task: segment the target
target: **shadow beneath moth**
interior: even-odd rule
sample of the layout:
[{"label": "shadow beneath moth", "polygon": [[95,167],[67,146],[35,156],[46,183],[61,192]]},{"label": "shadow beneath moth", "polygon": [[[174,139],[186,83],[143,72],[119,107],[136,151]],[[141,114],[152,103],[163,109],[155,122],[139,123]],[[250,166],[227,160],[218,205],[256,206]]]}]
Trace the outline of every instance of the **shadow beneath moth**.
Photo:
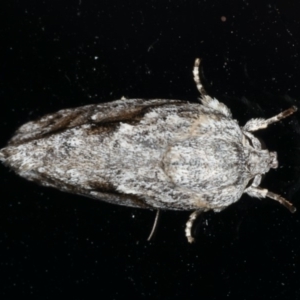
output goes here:
[{"label": "shadow beneath moth", "polygon": [[239,200],[243,193],[259,198],[269,197],[281,203],[292,212],[296,210],[294,206],[281,196],[260,187],[262,175],[278,166],[277,153],[262,149],[260,141],[250,132],[265,128],[272,123],[279,121],[295,112],[297,108],[293,107],[269,119],[251,119],[242,127],[234,120],[228,107],[207,95],[200,81],[199,72],[200,59],[196,59],[193,71],[195,83],[201,95],[201,104],[178,100],[156,99],[151,100],[135,99],[123,99],[101,104],[62,110],[21,126],[9,142],[7,146],[0,151],[0,160],[21,176],[42,185],[120,205],[160,210],[193,210],[186,224],[185,233],[189,242],[193,242],[191,231],[194,221],[200,212],[211,210],[218,212]]}]

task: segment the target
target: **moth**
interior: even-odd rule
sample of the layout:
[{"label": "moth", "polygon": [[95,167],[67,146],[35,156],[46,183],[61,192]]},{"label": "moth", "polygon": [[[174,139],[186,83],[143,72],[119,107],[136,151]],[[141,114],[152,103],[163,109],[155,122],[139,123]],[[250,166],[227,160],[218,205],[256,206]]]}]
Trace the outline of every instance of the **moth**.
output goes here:
[{"label": "moth", "polygon": [[277,154],[261,147],[261,143],[252,133],[284,118],[294,113],[298,108],[292,107],[269,119],[250,119],[242,128],[232,117],[230,109],[224,104],[208,95],[202,85],[199,74],[200,60],[196,59],[193,70],[194,80],[201,97],[201,104],[178,100],[156,99],[151,100],[135,99],[122,99],[106,103],[62,110],[23,125],[18,129],[5,148],[0,150],[0,160],[21,176],[42,185],[120,205],[156,210],[193,210],[186,224],[185,232],[188,242],[193,242],[192,229],[193,223],[200,212],[211,210],[218,212],[239,200],[244,193],[257,198],[271,198],[281,203],[293,213],[296,209],[292,204],[282,197],[260,186],[262,175],[278,165]]}]

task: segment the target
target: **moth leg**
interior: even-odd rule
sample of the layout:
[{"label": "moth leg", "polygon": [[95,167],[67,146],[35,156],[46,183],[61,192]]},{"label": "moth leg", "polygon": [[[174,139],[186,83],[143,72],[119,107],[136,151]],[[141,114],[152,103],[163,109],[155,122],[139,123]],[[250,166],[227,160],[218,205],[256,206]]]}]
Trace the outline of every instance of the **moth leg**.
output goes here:
[{"label": "moth leg", "polygon": [[152,238],[157,227],[158,221],[160,215],[160,211],[161,210],[157,209],[155,218],[152,229],[149,236],[148,235],[147,241],[150,241]]},{"label": "moth leg", "polygon": [[271,199],[275,200],[282,204],[283,205],[292,213],[296,212],[296,207],[293,206],[292,203],[291,203],[281,196],[272,192],[268,191],[267,196],[268,197]]},{"label": "moth leg", "polygon": [[193,72],[194,80],[196,84],[196,86],[198,90],[202,97],[206,95],[207,94],[201,82],[199,74],[200,61],[202,61],[198,58],[197,58],[194,63]]},{"label": "moth leg", "polygon": [[209,96],[202,85],[199,73],[200,61],[201,61],[198,57],[195,61],[193,71],[194,80],[197,88],[200,93],[201,97],[201,101],[203,105],[211,108],[217,111],[222,114],[226,117],[232,117],[231,111],[229,109],[226,105],[220,102],[216,99]]},{"label": "moth leg", "polygon": [[204,211],[202,210],[196,210],[190,215],[188,220],[186,224],[185,230],[185,234],[187,238],[189,243],[193,243],[194,242],[194,238],[192,236],[191,230],[193,226],[194,222],[197,218],[200,213]]},{"label": "moth leg", "polygon": [[271,124],[279,121],[289,116],[297,111],[297,107],[296,106],[292,106],[292,107],[282,112],[275,116],[268,119],[261,119],[263,118],[255,119],[251,119],[247,122],[243,128],[244,130],[252,132],[257,130],[266,128]]},{"label": "moth leg", "polygon": [[276,201],[277,201],[287,208],[291,213],[294,213],[296,210],[292,203],[291,203],[287,200],[281,196],[272,192],[268,191],[267,189],[263,189],[259,187],[257,187],[249,186],[245,191],[247,194],[253,197],[260,198],[265,198],[267,197]]}]

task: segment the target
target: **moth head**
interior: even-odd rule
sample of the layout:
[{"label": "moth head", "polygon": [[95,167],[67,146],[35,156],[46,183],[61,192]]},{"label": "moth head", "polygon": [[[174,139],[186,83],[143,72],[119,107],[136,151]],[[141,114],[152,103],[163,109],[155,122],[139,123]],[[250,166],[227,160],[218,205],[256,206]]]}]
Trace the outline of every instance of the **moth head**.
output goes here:
[{"label": "moth head", "polygon": [[270,168],[274,168],[274,169],[278,167],[277,152],[271,152],[266,149],[262,149],[264,143],[262,142],[251,133],[243,130],[243,144],[245,148],[249,150],[248,157],[248,169],[252,175],[263,174],[268,172]]},{"label": "moth head", "polygon": [[270,163],[270,167],[276,169],[278,167],[277,152],[270,152],[270,159],[271,159]]},{"label": "moth head", "polygon": [[276,168],[278,167],[277,154],[276,152],[270,152],[267,150],[261,150],[251,149],[248,154],[247,165],[248,170],[250,174],[254,176],[260,174],[264,174],[268,172],[271,168]]}]

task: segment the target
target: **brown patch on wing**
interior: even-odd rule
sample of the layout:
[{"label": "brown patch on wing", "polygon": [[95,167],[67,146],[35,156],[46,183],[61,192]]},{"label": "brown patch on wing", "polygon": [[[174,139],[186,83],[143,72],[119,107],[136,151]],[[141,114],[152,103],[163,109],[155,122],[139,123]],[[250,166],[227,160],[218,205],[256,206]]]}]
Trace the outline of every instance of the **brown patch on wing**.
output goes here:
[{"label": "brown patch on wing", "polygon": [[[84,188],[68,184],[56,178],[51,178],[48,174],[44,173],[38,172],[37,176],[30,180],[40,185],[49,185],[62,191],[74,194],[78,194],[86,197],[100,200],[114,204],[121,205],[129,206],[147,209],[152,208],[151,206],[147,204],[144,200],[134,195],[129,195],[123,194],[117,191],[111,184],[103,182],[89,182],[89,188]],[[97,196],[91,195],[91,192],[96,192]]]},{"label": "brown patch on wing", "polygon": [[56,113],[47,115],[38,120],[29,122],[25,124],[18,129],[15,134],[9,142],[8,145],[13,146],[19,145],[37,139],[43,138],[52,134],[59,133],[67,128],[71,128],[77,125],[72,125],[81,117],[82,111],[80,110],[63,110]]},{"label": "brown patch on wing", "polygon": [[126,203],[131,202],[131,206],[135,207],[144,208],[153,208],[147,204],[144,200],[135,195],[129,195],[118,192],[112,184],[105,182],[101,181],[103,182],[90,182],[88,183],[92,190],[101,194],[102,193],[106,195],[110,195],[119,198],[121,202],[116,204],[122,205],[122,200],[128,202]]},{"label": "brown patch on wing", "polygon": [[[29,122],[20,127],[10,141],[8,145],[17,145],[29,142],[36,139],[40,139],[63,131],[67,129],[86,124],[105,125],[105,129],[110,131],[121,122],[139,122],[147,112],[156,107],[164,106],[168,105],[185,106],[187,102],[173,102],[162,99],[156,101],[163,101],[157,103],[142,101],[135,105],[132,103],[122,106],[119,101],[103,104],[103,110],[101,105],[91,105],[70,109],[65,109],[52,114],[49,114],[35,121]],[[94,133],[103,131],[99,128],[93,127]]]}]

